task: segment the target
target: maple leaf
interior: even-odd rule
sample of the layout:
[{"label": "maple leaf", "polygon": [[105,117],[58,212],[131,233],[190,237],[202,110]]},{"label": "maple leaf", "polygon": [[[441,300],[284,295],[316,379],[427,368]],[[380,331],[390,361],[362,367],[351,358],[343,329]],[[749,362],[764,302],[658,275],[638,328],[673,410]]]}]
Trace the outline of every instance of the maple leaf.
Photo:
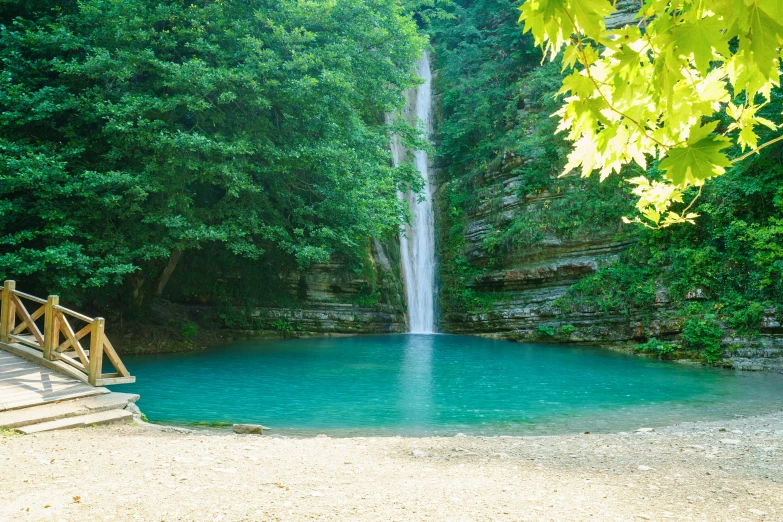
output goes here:
[{"label": "maple leaf", "polygon": [[758,2],[753,2],[749,7],[750,30],[748,35],[749,41],[749,48],[758,67],[763,75],[777,78],[777,62],[779,55],[778,48],[778,37],[783,34],[783,27],[780,23],[769,16],[761,7]]},{"label": "maple leaf", "polygon": [[611,3],[606,0],[571,0],[569,3],[570,13],[580,30],[586,34],[590,34],[595,38],[599,35],[604,28],[604,18],[611,13],[614,9]]},{"label": "maple leaf", "polygon": [[691,134],[684,147],[678,147],[669,150],[665,158],[660,164],[660,169],[666,171],[666,177],[675,187],[701,186],[705,180],[723,174],[726,167],[732,166],[730,160],[721,151],[730,145],[730,140],[722,136],[712,134],[719,121],[714,121],[696,129],[692,129]]},{"label": "maple leaf", "polygon": [[715,52],[724,57],[731,56],[728,42],[720,33],[726,29],[726,24],[715,15],[695,22],[687,22],[679,25],[673,30],[671,44],[677,46],[678,55],[689,59],[691,52],[697,69],[703,76],[707,72]]},{"label": "maple leaf", "polygon": [[778,0],[759,0],[757,3],[759,8],[764,11],[768,16],[774,20],[781,20],[783,17],[783,4]]},{"label": "maple leaf", "polygon": [[557,93],[557,95],[570,92],[577,96],[584,98],[589,98],[595,90],[595,86],[591,80],[584,74],[579,71],[575,71],[563,80],[562,87]]}]

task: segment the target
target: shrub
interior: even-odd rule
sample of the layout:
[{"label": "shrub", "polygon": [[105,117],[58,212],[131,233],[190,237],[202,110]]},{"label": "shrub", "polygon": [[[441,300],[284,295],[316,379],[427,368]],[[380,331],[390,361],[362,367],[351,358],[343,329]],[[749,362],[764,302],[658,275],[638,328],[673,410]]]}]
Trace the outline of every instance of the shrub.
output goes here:
[{"label": "shrub", "polygon": [[682,349],[681,345],[674,343],[663,342],[655,338],[651,338],[645,343],[637,345],[634,349],[634,351],[638,352],[654,354],[664,359],[669,358],[678,351]]},{"label": "shrub", "polygon": [[682,338],[686,346],[690,349],[700,352],[707,362],[712,363],[719,361],[722,357],[721,341],[723,332],[718,322],[713,315],[707,315],[700,319],[689,319],[684,323]]},{"label": "shrub", "polygon": [[555,335],[555,331],[553,327],[544,325],[542,325],[538,327],[538,334],[541,336],[547,336],[551,337]]},{"label": "shrub", "polygon": [[297,330],[301,330],[301,325],[297,323],[295,324],[283,319],[277,319],[268,323],[267,322],[267,326],[272,329],[285,334],[291,333]]},{"label": "shrub", "polygon": [[763,318],[765,307],[759,303],[753,302],[734,312],[726,321],[727,325],[743,333],[748,333],[758,331],[760,321]]},{"label": "shrub", "polygon": [[570,324],[566,324],[568,325],[563,325],[561,328],[562,332],[567,335],[571,335],[576,329],[576,327]]},{"label": "shrub", "polygon": [[198,330],[198,325],[192,322],[188,322],[180,328],[180,333],[183,338],[188,339],[193,339],[197,336]]}]

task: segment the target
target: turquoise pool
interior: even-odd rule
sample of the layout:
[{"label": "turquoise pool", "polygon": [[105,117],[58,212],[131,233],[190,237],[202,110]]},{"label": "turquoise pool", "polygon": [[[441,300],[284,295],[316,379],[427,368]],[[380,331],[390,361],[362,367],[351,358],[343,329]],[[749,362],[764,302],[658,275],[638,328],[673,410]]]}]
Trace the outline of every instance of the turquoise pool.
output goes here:
[{"label": "turquoise pool", "polygon": [[137,378],[136,384],[115,387],[119,391],[140,393],[139,406],[151,421],[186,424],[195,422],[262,423],[278,434],[387,435],[513,435],[616,431],[688,421],[732,418],[738,412],[747,415],[782,409],[783,375],[741,372],[697,367],[648,359],[595,348],[573,346],[526,344],[450,335],[387,335],[354,337],[236,342],[193,354],[124,357],[127,366]]}]

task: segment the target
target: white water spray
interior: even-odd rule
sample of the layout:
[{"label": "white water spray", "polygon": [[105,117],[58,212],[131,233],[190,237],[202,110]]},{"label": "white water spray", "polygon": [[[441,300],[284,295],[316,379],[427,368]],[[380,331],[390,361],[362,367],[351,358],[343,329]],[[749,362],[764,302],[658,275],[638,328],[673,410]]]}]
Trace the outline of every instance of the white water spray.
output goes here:
[{"label": "white water spray", "polygon": [[[424,179],[424,187],[421,194],[407,192],[400,195],[411,207],[411,225],[406,228],[400,239],[402,268],[405,284],[408,309],[409,329],[410,333],[431,333],[435,332],[434,321],[434,276],[435,272],[434,227],[429,162],[428,154],[424,151],[415,151],[413,163]],[[429,55],[425,53],[419,63],[419,76],[424,79],[424,83],[406,93],[407,104],[403,116],[411,123],[422,122],[428,139],[432,132],[430,113],[431,109],[431,74],[429,60]],[[400,163],[405,153],[399,139],[394,139],[392,143],[392,152],[395,165]]]}]

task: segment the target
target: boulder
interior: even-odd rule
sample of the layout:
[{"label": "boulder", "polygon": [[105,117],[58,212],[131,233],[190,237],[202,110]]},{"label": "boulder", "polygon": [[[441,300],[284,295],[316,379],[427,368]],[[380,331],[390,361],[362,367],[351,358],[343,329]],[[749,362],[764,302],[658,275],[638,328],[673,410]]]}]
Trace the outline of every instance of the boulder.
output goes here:
[{"label": "boulder", "polygon": [[233,432],[239,434],[262,434],[264,429],[268,429],[261,425],[257,424],[233,424]]}]

